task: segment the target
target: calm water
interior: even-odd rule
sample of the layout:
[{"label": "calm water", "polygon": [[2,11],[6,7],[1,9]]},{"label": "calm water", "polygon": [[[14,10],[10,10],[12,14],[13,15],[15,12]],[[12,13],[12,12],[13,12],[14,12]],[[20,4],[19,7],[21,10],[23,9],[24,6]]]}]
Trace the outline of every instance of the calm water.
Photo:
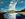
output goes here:
[{"label": "calm water", "polygon": [[6,13],[5,15],[4,13],[4,18],[9,19],[17,19],[16,16],[18,17],[21,16],[20,14],[16,13],[10,14],[12,13],[8,14],[10,13]]},{"label": "calm water", "polygon": [[5,15],[4,13],[4,18],[9,19],[16,19],[16,13],[10,14],[6,13]]}]

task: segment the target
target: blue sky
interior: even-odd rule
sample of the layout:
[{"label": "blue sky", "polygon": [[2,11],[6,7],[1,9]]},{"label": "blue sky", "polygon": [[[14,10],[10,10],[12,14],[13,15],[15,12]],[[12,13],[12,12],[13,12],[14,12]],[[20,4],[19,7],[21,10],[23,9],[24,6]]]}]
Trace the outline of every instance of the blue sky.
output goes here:
[{"label": "blue sky", "polygon": [[[25,8],[25,0],[20,0],[17,2],[16,9],[17,10],[21,10]],[[2,0],[2,3],[0,5],[0,11],[3,7],[3,10],[7,9],[9,7],[8,4],[9,6],[8,2],[9,4],[11,0]]]},{"label": "blue sky", "polygon": [[22,0],[18,1],[18,2],[16,6],[16,10],[20,10],[25,9],[25,0]]}]

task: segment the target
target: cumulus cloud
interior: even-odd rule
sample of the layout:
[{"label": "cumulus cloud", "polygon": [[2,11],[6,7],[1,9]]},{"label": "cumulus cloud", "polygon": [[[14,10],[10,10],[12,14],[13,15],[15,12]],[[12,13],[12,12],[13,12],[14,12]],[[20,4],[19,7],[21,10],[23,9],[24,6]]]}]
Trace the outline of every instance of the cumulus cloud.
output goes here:
[{"label": "cumulus cloud", "polygon": [[[9,6],[9,9],[0,8],[2,9],[0,10],[6,12],[8,10],[15,10],[15,5],[16,7],[17,2],[18,1],[14,0],[10,2]],[[0,2],[3,4],[5,2]],[[4,8],[8,8],[8,7],[6,7]]]},{"label": "cumulus cloud", "polygon": [[16,7],[17,2],[15,2],[11,1],[9,6],[9,10],[15,10],[15,5]]}]

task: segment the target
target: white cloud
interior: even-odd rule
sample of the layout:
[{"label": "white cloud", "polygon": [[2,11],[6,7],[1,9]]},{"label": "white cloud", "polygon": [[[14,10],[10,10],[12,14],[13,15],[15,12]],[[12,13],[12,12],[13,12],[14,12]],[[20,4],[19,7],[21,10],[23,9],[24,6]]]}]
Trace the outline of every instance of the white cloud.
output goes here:
[{"label": "white cloud", "polygon": [[11,2],[9,6],[9,10],[15,10],[15,5],[16,7],[17,2]]},{"label": "white cloud", "polygon": [[7,9],[1,8],[1,12],[7,12]]},{"label": "white cloud", "polygon": [[9,2],[12,3],[13,3],[13,1]]},{"label": "white cloud", "polygon": [[21,1],[22,4],[24,1]]}]

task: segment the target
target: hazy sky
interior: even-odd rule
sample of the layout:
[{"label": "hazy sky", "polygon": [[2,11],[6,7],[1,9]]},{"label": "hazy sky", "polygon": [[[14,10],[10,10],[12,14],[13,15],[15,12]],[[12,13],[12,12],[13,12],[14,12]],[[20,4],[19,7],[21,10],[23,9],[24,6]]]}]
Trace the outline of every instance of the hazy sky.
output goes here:
[{"label": "hazy sky", "polygon": [[[10,1],[13,1],[11,0],[2,0],[0,3],[0,10],[3,10],[9,8]],[[16,10],[20,10],[25,8],[25,0],[18,0],[16,7]]]}]

